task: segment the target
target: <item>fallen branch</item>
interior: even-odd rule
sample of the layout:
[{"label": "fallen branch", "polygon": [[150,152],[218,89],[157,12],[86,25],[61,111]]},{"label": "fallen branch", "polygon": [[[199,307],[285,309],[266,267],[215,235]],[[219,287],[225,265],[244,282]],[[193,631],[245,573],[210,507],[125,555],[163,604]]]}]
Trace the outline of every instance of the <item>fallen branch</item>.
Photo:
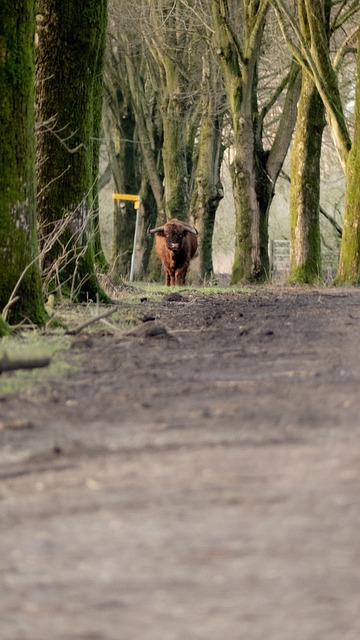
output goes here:
[{"label": "fallen branch", "polygon": [[17,359],[9,359],[6,355],[0,359],[0,373],[6,371],[10,371],[20,369],[29,369],[46,367],[50,364],[51,358],[49,357],[44,357]]},{"label": "fallen branch", "polygon": [[118,310],[117,308],[113,308],[108,310],[104,313],[91,318],[91,319],[82,324],[75,328],[70,330],[65,331],[65,335],[76,335],[80,333],[83,329],[111,315],[117,311]]}]

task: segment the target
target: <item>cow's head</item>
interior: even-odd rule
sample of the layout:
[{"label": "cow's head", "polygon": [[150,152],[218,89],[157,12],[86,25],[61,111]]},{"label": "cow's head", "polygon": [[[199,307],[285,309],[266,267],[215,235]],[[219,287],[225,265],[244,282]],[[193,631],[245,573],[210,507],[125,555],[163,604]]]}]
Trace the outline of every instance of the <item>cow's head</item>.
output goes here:
[{"label": "cow's head", "polygon": [[150,230],[150,234],[157,234],[160,236],[165,238],[167,248],[175,253],[182,249],[184,239],[188,234],[197,235],[197,230],[186,223],[175,219],[168,221],[165,225]]}]

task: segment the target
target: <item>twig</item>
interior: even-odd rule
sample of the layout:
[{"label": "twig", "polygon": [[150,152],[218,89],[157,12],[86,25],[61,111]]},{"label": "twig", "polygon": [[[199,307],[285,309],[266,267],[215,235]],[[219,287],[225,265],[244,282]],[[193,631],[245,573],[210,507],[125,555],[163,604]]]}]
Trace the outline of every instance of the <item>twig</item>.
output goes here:
[{"label": "twig", "polygon": [[113,308],[108,310],[104,313],[96,316],[87,321],[81,325],[73,329],[69,330],[65,332],[65,335],[76,335],[80,333],[83,329],[111,315],[117,311],[119,309],[115,308]]},{"label": "twig", "polygon": [[20,299],[19,296],[15,296],[13,297],[11,296],[8,302],[5,306],[2,312],[2,316],[4,321],[6,322],[7,318],[8,312],[12,305],[14,304]]}]

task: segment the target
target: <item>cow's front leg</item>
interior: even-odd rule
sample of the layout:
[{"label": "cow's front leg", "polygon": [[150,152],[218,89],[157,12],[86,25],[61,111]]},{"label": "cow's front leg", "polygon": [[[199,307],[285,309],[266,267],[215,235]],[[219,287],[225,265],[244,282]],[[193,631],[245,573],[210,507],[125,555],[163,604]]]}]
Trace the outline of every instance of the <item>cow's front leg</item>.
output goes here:
[{"label": "cow's front leg", "polygon": [[188,267],[188,263],[176,271],[175,278],[175,283],[178,285],[185,285],[185,280]]}]

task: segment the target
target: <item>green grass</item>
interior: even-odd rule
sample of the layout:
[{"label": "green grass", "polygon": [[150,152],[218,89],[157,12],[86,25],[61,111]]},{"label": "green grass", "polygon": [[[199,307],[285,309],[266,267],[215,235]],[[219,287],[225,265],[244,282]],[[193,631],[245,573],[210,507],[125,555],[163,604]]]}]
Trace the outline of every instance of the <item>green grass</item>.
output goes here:
[{"label": "green grass", "polygon": [[[91,318],[102,314],[109,306],[94,304],[76,304],[67,302],[51,309],[53,315],[44,328],[18,330],[0,339],[0,359],[5,357],[11,360],[50,357],[52,361],[48,367],[3,372],[0,376],[0,395],[27,393],[31,394],[33,388],[50,389],[52,381],[64,378],[81,365],[81,349],[71,348],[74,343],[74,337],[65,334],[67,330],[77,328]],[[142,322],[144,314],[148,309],[141,299],[146,298],[147,305],[155,304],[161,301],[165,295],[177,292],[185,297],[213,295],[224,293],[234,293],[255,294],[256,288],[241,288],[237,286],[220,287],[216,286],[195,286],[191,285],[183,287],[175,286],[170,287],[157,283],[136,282],[124,286],[118,293],[116,311],[108,319],[97,322],[85,328],[81,335],[100,332],[98,328],[113,331],[129,329]]]},{"label": "green grass", "polygon": [[30,360],[47,357],[52,358],[48,367],[2,372],[0,376],[0,395],[27,393],[31,393],[32,387],[42,385],[47,386],[51,384],[51,379],[65,377],[74,366],[74,362],[70,365],[66,360],[66,352],[69,347],[69,338],[61,334],[49,336],[44,336],[41,331],[25,331],[20,334],[14,334],[0,341],[0,359],[5,358],[11,361],[20,359],[25,360]]},{"label": "green grass", "polygon": [[191,294],[203,295],[225,293],[234,293],[234,292],[251,294],[255,293],[256,289],[248,287],[240,287],[237,285],[224,287],[214,286],[196,286],[192,285],[178,286],[167,286],[156,283],[139,282],[129,285],[127,292],[124,293],[124,298],[127,302],[133,300],[135,304],[138,299],[139,302],[141,297],[145,296],[156,299],[165,295],[177,292],[185,296]]}]

